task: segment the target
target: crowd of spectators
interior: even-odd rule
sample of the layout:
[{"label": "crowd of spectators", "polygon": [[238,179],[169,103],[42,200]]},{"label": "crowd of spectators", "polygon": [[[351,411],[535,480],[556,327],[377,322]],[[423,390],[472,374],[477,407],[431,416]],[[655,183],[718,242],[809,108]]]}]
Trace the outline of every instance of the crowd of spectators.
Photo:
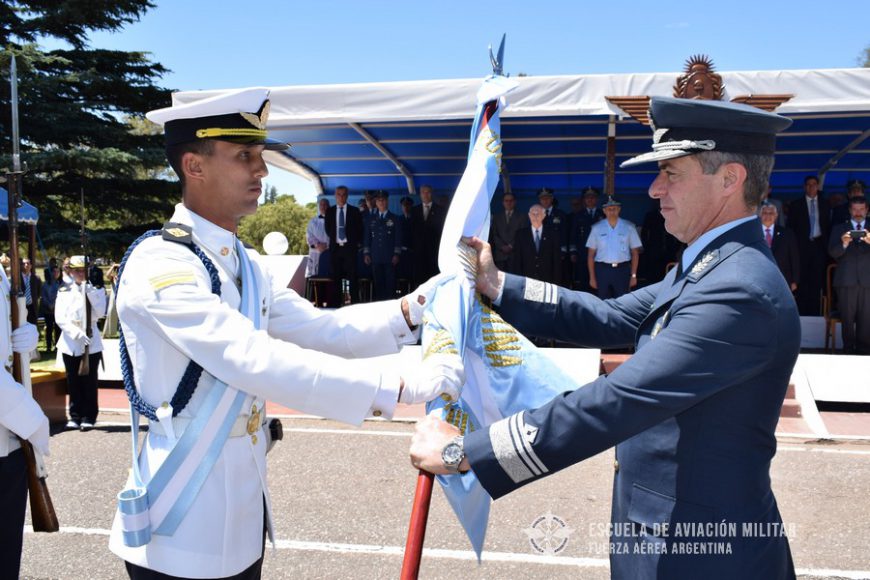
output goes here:
[{"label": "crowd of spectators", "polygon": [[[526,212],[517,209],[517,198],[509,192],[500,199],[503,210],[492,214],[490,236],[496,265],[503,270],[598,294],[603,298],[616,297],[636,287],[659,282],[682,254],[683,245],[666,232],[658,206],[650,209],[640,227],[620,216],[620,203],[613,198],[602,200],[599,191],[590,187],[569,199],[571,212],[561,211],[554,190],[541,188],[536,203]],[[843,319],[844,352],[870,354],[870,258],[870,236],[849,233],[867,229],[863,222],[867,211],[864,182],[851,180],[843,194],[823,195],[817,176],[806,176],[803,187],[804,195],[786,204],[769,189],[759,210],[763,236],[795,297],[801,316],[821,316],[834,311]],[[366,191],[355,208],[348,203],[348,188],[337,187],[333,206],[326,197],[319,201],[319,213],[309,224],[307,238],[310,249],[307,276],[331,285],[328,306],[395,297],[437,273],[437,254],[447,206],[433,199],[433,188],[427,185],[421,187],[419,203],[406,196],[400,200],[401,214],[388,210],[389,195],[383,191]],[[837,266],[845,262],[850,266],[837,272]]]}]

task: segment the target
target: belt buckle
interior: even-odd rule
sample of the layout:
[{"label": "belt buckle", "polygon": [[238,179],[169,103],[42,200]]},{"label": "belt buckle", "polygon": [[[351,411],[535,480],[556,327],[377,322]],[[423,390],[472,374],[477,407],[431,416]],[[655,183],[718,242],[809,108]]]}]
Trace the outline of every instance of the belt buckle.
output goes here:
[{"label": "belt buckle", "polygon": [[619,265],[619,263],[611,263],[611,267],[613,268],[617,268]]}]

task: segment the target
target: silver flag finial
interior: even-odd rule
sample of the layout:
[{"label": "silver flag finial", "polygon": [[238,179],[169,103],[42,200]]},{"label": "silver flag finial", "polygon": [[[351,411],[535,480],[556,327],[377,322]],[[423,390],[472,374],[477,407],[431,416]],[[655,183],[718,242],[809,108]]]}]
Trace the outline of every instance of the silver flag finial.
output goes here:
[{"label": "silver flag finial", "polygon": [[504,76],[504,52],[506,33],[503,35],[496,55],[493,55],[492,49],[492,45],[489,45],[489,55],[493,71],[493,75],[498,76]]}]

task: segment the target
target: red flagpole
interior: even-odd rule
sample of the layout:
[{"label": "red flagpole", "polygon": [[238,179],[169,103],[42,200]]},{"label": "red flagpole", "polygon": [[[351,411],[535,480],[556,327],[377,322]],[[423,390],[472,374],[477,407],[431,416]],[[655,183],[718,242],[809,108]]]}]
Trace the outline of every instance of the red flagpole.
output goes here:
[{"label": "red flagpole", "polygon": [[434,479],[434,475],[420,469],[418,476],[413,505],[411,513],[401,574],[401,580],[417,580],[421,561],[424,541]]}]

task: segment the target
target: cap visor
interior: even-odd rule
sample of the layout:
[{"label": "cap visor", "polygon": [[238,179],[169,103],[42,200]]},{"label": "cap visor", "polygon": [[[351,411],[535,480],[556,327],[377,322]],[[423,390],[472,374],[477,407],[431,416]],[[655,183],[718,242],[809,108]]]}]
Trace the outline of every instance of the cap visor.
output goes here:
[{"label": "cap visor", "polygon": [[636,156],[625,161],[620,164],[621,168],[634,166],[647,163],[654,162],[681,157],[693,154],[697,152],[681,150],[668,150],[666,151],[653,151]]}]

